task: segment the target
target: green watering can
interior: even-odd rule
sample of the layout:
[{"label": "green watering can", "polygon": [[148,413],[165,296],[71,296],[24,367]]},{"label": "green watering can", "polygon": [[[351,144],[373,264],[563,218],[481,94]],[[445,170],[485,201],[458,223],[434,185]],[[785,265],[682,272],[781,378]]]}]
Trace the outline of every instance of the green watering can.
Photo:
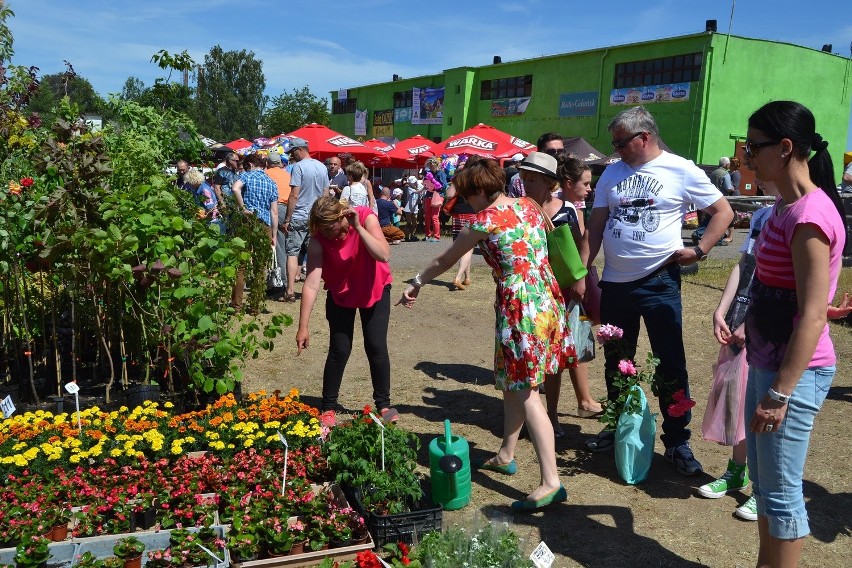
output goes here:
[{"label": "green watering can", "polygon": [[444,436],[433,439],[429,446],[432,498],[433,502],[440,504],[447,510],[461,509],[469,503],[471,495],[471,471],[469,455],[469,444],[465,439],[451,434],[450,422],[447,418],[444,423],[445,429]]}]

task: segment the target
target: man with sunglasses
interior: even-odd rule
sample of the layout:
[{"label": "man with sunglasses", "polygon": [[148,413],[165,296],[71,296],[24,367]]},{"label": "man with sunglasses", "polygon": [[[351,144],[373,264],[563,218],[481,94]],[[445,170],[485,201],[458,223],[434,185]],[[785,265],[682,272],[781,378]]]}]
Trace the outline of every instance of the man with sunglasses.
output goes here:
[{"label": "man with sunglasses", "polygon": [[[722,236],[733,217],[731,207],[701,169],[692,162],[660,149],[658,126],[647,110],[640,106],[620,112],[607,127],[622,161],[607,167],[597,184],[594,204],[582,245],[582,253],[590,267],[602,245],[605,263],[601,281],[601,322],[622,328],[624,335],[619,345],[605,344],[605,373],[609,400],[614,401],[620,394],[613,384],[621,358],[635,359],[641,319],[646,328],[653,353],[660,361],[657,372],[661,387],[662,440],[666,448],[665,457],[684,475],[696,475],[703,470],[689,446],[691,412],[676,417],[668,411],[674,393],[681,390],[688,398],[689,387],[682,333],[682,314],[680,268],[703,259]],[[712,219],[697,246],[684,248],[681,230],[683,216],[692,204],[712,215]],[[585,443],[593,451],[610,450],[614,443],[612,432],[605,431]],[[575,293],[583,294],[584,284],[575,286]]]}]

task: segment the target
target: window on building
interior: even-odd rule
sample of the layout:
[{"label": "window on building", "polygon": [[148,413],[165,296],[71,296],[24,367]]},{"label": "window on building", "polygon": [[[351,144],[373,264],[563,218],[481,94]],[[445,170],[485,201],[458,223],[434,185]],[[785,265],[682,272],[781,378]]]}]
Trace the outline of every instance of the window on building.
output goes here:
[{"label": "window on building", "polygon": [[408,89],[410,90],[405,91],[395,92],[393,95],[393,108],[409,108],[413,106],[413,97],[412,90]]},{"label": "window on building", "polygon": [[533,79],[532,75],[488,80],[481,81],[481,92],[480,96],[481,100],[490,100],[504,98],[531,96]]},{"label": "window on building", "polygon": [[356,109],[356,105],[357,99],[353,98],[348,98],[342,101],[340,100],[334,100],[332,107],[332,114],[350,114],[355,113]]},{"label": "window on building", "polygon": [[664,84],[696,81],[700,79],[703,60],[703,52],[673,56],[661,58],[617,64],[615,69],[614,88],[621,88],[640,87]]}]

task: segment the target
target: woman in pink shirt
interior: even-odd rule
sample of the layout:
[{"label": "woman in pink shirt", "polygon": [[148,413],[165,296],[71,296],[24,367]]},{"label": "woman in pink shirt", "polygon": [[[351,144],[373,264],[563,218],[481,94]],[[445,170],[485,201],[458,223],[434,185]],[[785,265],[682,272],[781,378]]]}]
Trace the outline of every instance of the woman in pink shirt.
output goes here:
[{"label": "woman in pink shirt", "polygon": [[757,507],[759,535],[758,567],[797,566],[805,537],[810,532],[802,489],[803,470],[814,420],[827,395],[835,373],[836,359],[827,324],[826,308],[835,295],[846,235],[845,216],[837,190],[827,142],[816,132],[814,115],[801,104],[789,101],[774,101],[763,106],[749,117],[745,153],[747,165],[760,179],[774,183],[778,191],[778,198],[754,246],[756,268],[749,292],[749,305],[745,324],[749,374],[745,406],[747,461]]},{"label": "woman in pink shirt", "polygon": [[309,347],[309,320],[322,280],[327,291],[326,302],[326,315],[330,328],[329,348],[323,375],[322,411],[335,411],[344,370],[351,351],[356,310],[360,312],[365,348],[371,373],[375,406],[386,420],[395,420],[399,414],[390,407],[390,366],[387,343],[388,324],[390,311],[390,291],[392,279],[389,267],[390,247],[383,234],[376,215],[367,207],[350,208],[333,197],[318,198],[311,210],[308,227],[312,237],[308,246],[307,275],[302,293],[299,324],[296,339],[298,353]]}]

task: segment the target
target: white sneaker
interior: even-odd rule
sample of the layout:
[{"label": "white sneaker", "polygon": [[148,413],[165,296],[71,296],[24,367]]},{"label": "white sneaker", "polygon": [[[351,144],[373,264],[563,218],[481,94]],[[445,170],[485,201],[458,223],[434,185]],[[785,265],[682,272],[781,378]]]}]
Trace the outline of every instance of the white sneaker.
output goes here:
[{"label": "white sneaker", "polygon": [[743,520],[752,521],[756,521],[758,517],[755,498],[752,495],[746,502],[735,510],[735,515]]}]

